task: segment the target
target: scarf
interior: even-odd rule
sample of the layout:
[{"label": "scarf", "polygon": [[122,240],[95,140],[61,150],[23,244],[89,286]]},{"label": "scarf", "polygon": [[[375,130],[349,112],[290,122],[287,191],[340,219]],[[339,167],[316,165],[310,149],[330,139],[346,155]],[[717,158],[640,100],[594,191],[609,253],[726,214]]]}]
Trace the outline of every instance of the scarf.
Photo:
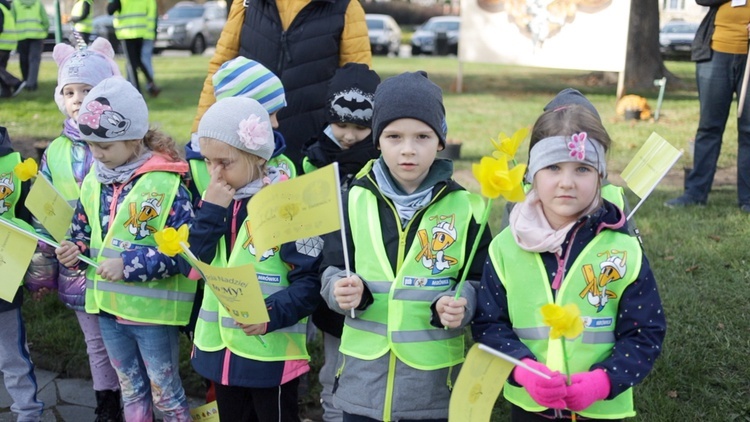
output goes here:
[{"label": "scarf", "polygon": [[433,185],[422,186],[422,190],[418,190],[411,194],[404,194],[401,190],[395,183],[387,172],[388,171],[381,157],[380,159],[376,160],[373,166],[373,170],[376,181],[382,194],[393,202],[401,221],[402,228],[410,221],[418,210],[429,204],[432,199],[432,195]]},{"label": "scarf", "polygon": [[265,176],[254,180],[241,188],[235,191],[233,198],[238,201],[253,196],[264,186],[276,183],[281,180],[281,173],[274,167],[267,167]]},{"label": "scarf", "polygon": [[126,163],[113,169],[108,168],[105,166],[98,160],[94,160],[94,169],[96,178],[99,183],[107,185],[117,183],[124,183],[131,179],[135,173],[146,161],[152,157],[153,152],[149,150],[145,152],[132,161]]},{"label": "scarf", "polygon": [[71,118],[69,118],[64,121],[62,134],[68,138],[73,141],[80,141],[81,139],[80,132],[77,125],[76,121]]},{"label": "scarf", "polygon": [[[557,230],[551,227],[544,213],[542,204],[536,191],[533,189],[528,192],[524,201],[514,206],[510,213],[509,222],[510,228],[519,247],[524,250],[537,253],[548,252],[558,254],[562,253],[562,244],[570,230],[576,222],[576,220]],[[588,216],[600,206],[600,200],[597,199],[590,204],[588,208],[584,211],[583,215]]]}]

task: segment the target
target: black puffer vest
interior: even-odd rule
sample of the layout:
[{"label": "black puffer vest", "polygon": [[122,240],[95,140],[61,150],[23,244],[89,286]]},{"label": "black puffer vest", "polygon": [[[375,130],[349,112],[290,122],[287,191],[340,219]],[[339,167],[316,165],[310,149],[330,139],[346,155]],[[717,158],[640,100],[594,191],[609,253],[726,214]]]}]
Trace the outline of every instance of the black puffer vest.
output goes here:
[{"label": "black puffer vest", "polygon": [[287,30],[283,32],[279,13],[274,0],[245,0],[246,10],[245,18],[241,33],[239,55],[258,61],[276,74],[284,85],[288,106],[278,111],[279,129],[286,139],[287,147],[285,154],[301,168],[301,149],[306,141],[317,134],[325,123],[326,96],[328,83],[339,66],[340,42],[345,23],[345,15],[350,0],[313,0],[299,12]]}]

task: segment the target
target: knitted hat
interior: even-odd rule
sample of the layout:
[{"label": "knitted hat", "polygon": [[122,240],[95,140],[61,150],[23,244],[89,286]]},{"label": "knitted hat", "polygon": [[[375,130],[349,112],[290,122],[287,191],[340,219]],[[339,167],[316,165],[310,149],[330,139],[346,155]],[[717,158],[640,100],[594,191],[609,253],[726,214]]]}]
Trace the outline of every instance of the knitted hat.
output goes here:
[{"label": "knitted hat", "polygon": [[122,77],[115,76],[103,80],[92,89],[83,100],[80,113],[78,117],[78,124],[82,139],[91,142],[110,142],[143,139],[149,128],[148,108],[142,96],[134,86]]},{"label": "knitted hat", "polygon": [[375,104],[372,122],[373,137],[376,147],[379,142],[379,138],[384,128],[392,121],[404,118],[411,118],[419,120],[430,126],[438,136],[440,144],[444,146],[447,132],[447,124],[445,118],[445,111],[442,101],[442,89],[429,80],[426,72],[421,71],[407,72],[384,80],[376,89],[374,100]]},{"label": "knitted hat", "polygon": [[120,76],[120,71],[114,60],[114,51],[110,43],[107,39],[99,37],[86,48],[79,50],[65,43],[56,44],[53,51],[53,57],[58,66],[58,83],[55,89],[54,96],[56,103],[63,114],[67,114],[63,100],[62,91],[67,84],[80,83],[95,86],[104,79],[113,76]]},{"label": "knitted hat", "polygon": [[606,160],[604,147],[596,140],[589,138],[585,131],[568,136],[555,136],[542,139],[533,146],[529,153],[529,162],[526,177],[527,182],[532,183],[536,173],[540,170],[555,164],[566,162],[578,162],[596,168],[601,177],[605,177],[607,173]]},{"label": "knitted hat", "polygon": [[341,68],[337,69],[328,86],[328,123],[352,123],[366,127],[371,127],[374,94],[377,87],[380,82],[380,78],[377,73],[364,64],[358,63],[347,63]]},{"label": "knitted hat", "polygon": [[253,154],[266,160],[270,159],[274,150],[274,136],[268,113],[262,105],[254,99],[241,97],[228,97],[218,101],[209,108],[200,120],[197,134],[199,138],[211,138],[223,142],[240,150]]},{"label": "knitted hat", "polygon": [[590,111],[600,120],[602,120],[598,112],[592,103],[578,90],[571,88],[566,88],[558,93],[543,109],[545,111],[553,110],[568,105],[579,105],[584,107]]},{"label": "knitted hat", "polygon": [[214,93],[217,100],[229,97],[242,97],[251,98],[257,101],[271,114],[286,106],[285,93],[282,82],[274,73],[258,62],[239,56],[226,62],[214,73],[213,78]]}]

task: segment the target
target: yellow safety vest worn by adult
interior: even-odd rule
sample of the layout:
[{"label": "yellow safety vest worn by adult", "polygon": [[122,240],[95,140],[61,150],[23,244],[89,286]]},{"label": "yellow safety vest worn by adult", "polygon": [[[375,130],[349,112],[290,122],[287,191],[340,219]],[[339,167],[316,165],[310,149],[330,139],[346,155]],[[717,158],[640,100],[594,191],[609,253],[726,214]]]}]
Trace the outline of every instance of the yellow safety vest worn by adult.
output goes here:
[{"label": "yellow safety vest worn by adult", "polygon": [[0,33],[0,50],[8,51],[12,51],[16,49],[18,36],[16,29],[15,20],[10,10],[0,3],[0,11],[3,15],[4,20],[2,33]]},{"label": "yellow safety vest worn by adult", "polygon": [[[559,290],[554,298],[547,272],[539,254],[522,250],[517,244],[510,229],[506,229],[491,242],[489,253],[493,266],[506,290],[509,315],[515,332],[519,338],[531,351],[539,362],[546,364],[551,370],[565,373],[565,358],[562,348],[562,341],[566,341],[566,350],[570,374],[589,371],[592,365],[610,356],[615,342],[615,326],[620,298],[627,287],[638,278],[642,262],[642,250],[636,238],[623,233],[606,230],[597,235],[584,249],[567,272]],[[551,302],[563,306],[570,303],[578,305],[585,325],[582,335],[573,340],[549,339],[549,326],[544,324],[540,309]],[[634,416],[632,389],[628,389],[611,400],[598,401],[578,414],[586,417],[601,419],[620,419]],[[504,394],[509,401],[529,412],[539,412],[547,409],[534,401],[524,388],[505,383]]]},{"label": "yellow safety vest worn by adult", "polygon": [[[33,227],[24,221],[16,218],[15,210],[21,196],[21,190],[22,182],[15,174],[14,169],[17,164],[21,163],[21,155],[17,152],[13,152],[4,156],[0,157],[0,218],[10,221],[16,225],[21,227],[29,232],[34,233]],[[22,279],[20,284],[24,284]]]},{"label": "yellow safety vest worn by adult", "polygon": [[89,13],[86,18],[80,20],[74,24],[74,30],[78,32],[83,33],[91,34],[93,31],[93,0],[78,0],[74,5],[70,14],[74,17],[79,17],[83,15],[84,4],[87,3],[89,4]]},{"label": "yellow safety vest worn by adult", "polygon": [[[101,186],[97,181],[94,173],[90,172],[83,180],[80,200],[89,219],[91,230],[90,254],[98,263],[107,258],[119,258],[122,250],[145,246],[156,247],[153,232],[163,229],[180,184],[180,175],[166,172],[150,172],[141,176],[117,208],[117,212],[110,224],[106,237],[102,241],[102,228],[100,222],[100,206]],[[140,322],[165,325],[185,325],[189,321],[196,289],[196,282],[179,275],[159,280],[139,282],[110,282],[97,275],[95,267],[89,266],[86,271],[86,312],[96,314],[100,310],[125,319]]]},{"label": "yellow safety vest worn by adult", "polygon": [[48,146],[47,153],[47,164],[52,178],[52,182],[55,187],[62,196],[72,207],[76,206],[80,193],[80,188],[73,172],[71,149],[73,144],[71,140],[65,136],[59,136]]},{"label": "yellow safety vest worn by adult", "polygon": [[15,17],[15,21],[17,36],[17,40],[36,39],[44,39],[47,35],[47,29],[42,21],[41,14],[47,12],[44,12],[40,1],[35,1],[30,7],[26,7],[20,0],[15,0],[13,6]]},{"label": "yellow safety vest worn by adult", "polygon": [[115,14],[113,24],[115,29],[116,37],[121,40],[142,38],[146,38],[147,33],[149,26],[148,20],[149,0],[123,0],[121,3],[121,8],[119,12]]},{"label": "yellow safety vest worn by adult", "polygon": [[[198,192],[205,192],[210,181],[210,174],[208,171],[205,161],[200,159],[188,159],[191,171],[191,177],[195,185]],[[285,174],[290,178],[296,177],[296,168],[293,162],[286,156],[282,154],[272,158],[268,162],[267,166],[276,168],[281,172]]]},{"label": "yellow safety vest worn by adult", "polygon": [[[349,194],[348,208],[350,223],[355,250],[356,273],[365,281],[374,298],[373,304],[355,318],[346,317],[340,352],[364,360],[374,360],[391,351],[402,361],[411,367],[422,370],[434,370],[456,365],[464,360],[464,339],[462,330],[437,328],[430,324],[432,303],[439,294],[450,290],[460,277],[462,268],[468,270],[465,253],[469,229],[474,216],[481,216],[481,210],[472,208],[471,192],[454,191],[429,204],[418,219],[412,219],[403,230],[398,224],[399,234],[398,258],[395,275],[386,252],[376,196],[368,189],[353,185]],[[413,224],[418,224],[418,231],[411,245],[406,245],[406,237]],[[391,204],[394,219],[400,223],[400,218]]]},{"label": "yellow safety vest worn by adult", "polygon": [[[267,347],[263,347],[253,336],[246,335],[242,329],[236,325],[231,315],[218,301],[211,288],[207,286],[196,325],[194,342],[197,348],[203,351],[212,352],[228,348],[232,353],[245,358],[263,361],[277,361],[310,359],[306,348],[306,331],[307,317],[292,326],[285,327],[263,335],[263,339]],[[243,223],[228,261],[227,257],[224,236],[218,242],[217,253],[211,265],[225,267],[233,267],[254,264],[264,298],[287,288],[289,284],[287,277],[289,266],[282,261],[279,255],[279,248],[275,247],[265,252],[260,262],[256,262],[254,245],[249,234],[249,220],[246,219]]]}]

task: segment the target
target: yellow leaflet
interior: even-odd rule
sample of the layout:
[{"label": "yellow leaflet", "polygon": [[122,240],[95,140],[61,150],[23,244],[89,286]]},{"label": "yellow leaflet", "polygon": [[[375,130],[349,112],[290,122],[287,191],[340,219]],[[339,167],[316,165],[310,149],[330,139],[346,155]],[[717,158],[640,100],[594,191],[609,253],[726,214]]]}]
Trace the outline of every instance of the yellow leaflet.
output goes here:
[{"label": "yellow leaflet", "polygon": [[25,204],[27,208],[37,219],[52,237],[59,242],[65,239],[66,234],[71,224],[74,210],[68,203],[45,177],[41,176],[36,178],[36,180],[29,191]]},{"label": "yellow leaflet", "polygon": [[506,380],[515,366],[512,363],[494,356],[479,349],[477,342],[470,349],[458,377],[450,399],[449,422],[485,422],[490,420],[492,410]]}]

